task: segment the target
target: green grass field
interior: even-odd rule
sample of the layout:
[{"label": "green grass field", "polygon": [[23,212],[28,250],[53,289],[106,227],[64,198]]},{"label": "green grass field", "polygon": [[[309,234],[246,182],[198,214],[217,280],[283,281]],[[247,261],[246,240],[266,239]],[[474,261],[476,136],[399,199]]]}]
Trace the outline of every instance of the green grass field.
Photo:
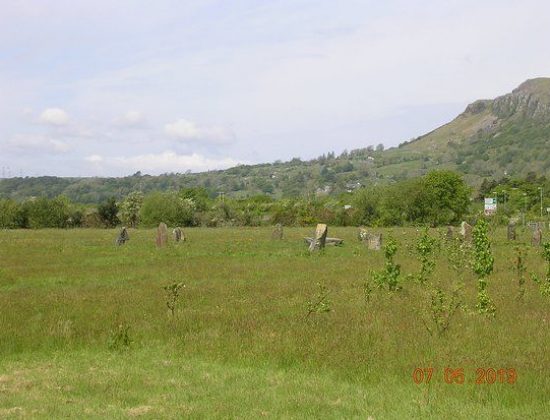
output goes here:
[{"label": "green grass field", "polygon": [[[506,241],[504,229],[492,234],[495,270],[489,279],[489,292],[497,308],[495,318],[475,314],[476,279],[466,265],[463,271],[463,302],[467,307],[456,314],[444,336],[430,335],[421,319],[428,320],[428,288],[402,277],[403,290],[393,293],[375,289],[367,302],[363,288],[371,270],[383,268],[383,252],[368,251],[356,238],[356,228],[329,228],[329,235],[343,238],[346,244],[309,256],[302,238],[314,229],[286,228],[284,241],[271,242],[269,228],[213,229],[187,229],[188,242],[157,250],[154,230],[130,230],[130,243],[120,248],[114,246],[117,230],[74,230],[0,231],[0,417],[64,418],[119,418],[142,416],[149,418],[364,418],[383,419],[426,418],[464,418],[533,419],[548,418],[550,411],[550,299],[540,295],[538,285],[528,278],[523,301],[517,301],[517,279],[513,269],[514,246]],[[417,272],[420,265],[408,249],[419,235],[416,230],[398,228],[383,232],[400,242],[396,258],[404,275]],[[517,383],[475,384],[477,368],[516,369]],[[450,269],[442,249],[431,282],[447,289],[457,282],[457,274]],[[319,291],[318,282],[329,290],[330,312],[308,314],[307,304]],[[164,286],[179,282],[186,284],[173,317],[167,309]],[[546,267],[538,249],[527,247],[527,271],[543,274]],[[465,384],[448,384],[444,379],[444,368],[464,368]],[[412,374],[415,368],[435,368],[429,384],[415,384]],[[530,239],[526,231],[518,241]]]}]

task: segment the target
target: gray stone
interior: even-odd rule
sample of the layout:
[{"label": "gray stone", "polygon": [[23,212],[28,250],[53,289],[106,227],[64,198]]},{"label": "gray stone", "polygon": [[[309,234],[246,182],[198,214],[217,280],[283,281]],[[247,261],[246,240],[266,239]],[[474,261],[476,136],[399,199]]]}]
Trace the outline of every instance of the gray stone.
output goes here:
[{"label": "gray stone", "polygon": [[324,248],[325,246],[328,229],[326,224],[318,224],[316,228],[315,235],[309,246],[309,251],[312,252],[320,250]]},{"label": "gray stone", "polygon": [[377,251],[381,250],[382,244],[382,234],[369,233],[367,236],[367,246],[369,250],[375,250]]},{"label": "gray stone", "polygon": [[464,220],[461,224],[460,233],[463,240],[466,241],[471,242],[472,238],[472,233],[473,227],[466,222]]},{"label": "gray stone", "polygon": [[446,236],[446,240],[448,241],[452,241],[454,237],[454,230],[452,226],[447,226]]},{"label": "gray stone", "polygon": [[157,229],[157,233],[156,242],[157,247],[163,247],[167,245],[168,239],[168,232],[167,225],[164,223],[160,223]]},{"label": "gray stone", "polygon": [[174,239],[176,243],[181,241],[184,242],[185,240],[185,235],[184,235],[182,230],[180,227],[176,227],[173,231]]},{"label": "gray stone", "polygon": [[275,228],[272,233],[271,238],[273,240],[282,240],[283,238],[283,227],[280,223],[276,225]]},{"label": "gray stone", "polygon": [[535,247],[541,246],[542,242],[542,230],[539,228],[538,228],[534,230],[532,238],[532,246],[537,246]]},{"label": "gray stone", "polygon": [[[343,244],[344,240],[339,238],[333,238],[327,237],[325,241],[325,246],[339,246]],[[312,244],[313,243],[315,239],[311,237],[304,237],[304,240],[308,246]]]},{"label": "gray stone", "polygon": [[367,241],[368,236],[368,232],[366,228],[359,228],[358,235],[358,239],[360,242],[364,242]]},{"label": "gray stone", "polygon": [[126,227],[122,227],[122,228],[118,236],[116,241],[116,245],[119,246],[124,245],[130,238]]},{"label": "gray stone", "polygon": [[513,241],[515,241],[517,237],[516,232],[516,224],[514,223],[509,223],[507,227],[507,239]]}]

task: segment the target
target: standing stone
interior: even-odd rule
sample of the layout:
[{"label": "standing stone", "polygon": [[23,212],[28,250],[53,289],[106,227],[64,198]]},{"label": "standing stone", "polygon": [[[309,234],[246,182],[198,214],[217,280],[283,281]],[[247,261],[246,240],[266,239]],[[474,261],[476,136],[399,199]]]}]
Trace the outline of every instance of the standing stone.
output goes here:
[{"label": "standing stone", "polygon": [[316,228],[315,235],[315,236],[311,242],[309,247],[309,251],[311,252],[319,250],[324,248],[326,240],[328,229],[326,224],[318,224]]},{"label": "standing stone", "polygon": [[452,241],[454,236],[454,231],[452,226],[447,226],[446,236],[446,240],[448,241]]},{"label": "standing stone", "polygon": [[274,240],[282,240],[283,238],[283,227],[280,223],[276,225],[274,231],[272,232],[271,239]]},{"label": "standing stone", "polygon": [[167,225],[164,223],[160,223],[157,229],[157,233],[156,242],[157,247],[165,247],[168,241],[168,234]]},{"label": "standing stone", "polygon": [[363,228],[359,228],[358,234],[358,238],[360,242],[366,242],[368,237],[368,233],[367,229]]},{"label": "standing stone", "polygon": [[472,226],[467,223],[468,222],[463,221],[461,224],[461,228],[460,233],[462,237],[463,240],[466,241],[471,242],[472,238]]},{"label": "standing stone", "polygon": [[536,246],[537,247],[541,245],[542,241],[542,231],[539,226],[534,230],[532,238],[532,246]]},{"label": "standing stone", "polygon": [[375,250],[377,251],[381,250],[382,244],[382,234],[369,234],[371,233],[367,234],[367,248],[370,250]]},{"label": "standing stone", "polygon": [[516,239],[516,227],[515,223],[509,223],[507,227],[507,239],[511,241],[517,240]]},{"label": "standing stone", "polygon": [[181,229],[182,228],[176,227],[173,231],[174,239],[176,243],[181,241],[185,241],[185,238]]},{"label": "standing stone", "polygon": [[118,236],[116,241],[116,245],[119,246],[124,245],[130,238],[126,227],[122,227],[122,228]]}]

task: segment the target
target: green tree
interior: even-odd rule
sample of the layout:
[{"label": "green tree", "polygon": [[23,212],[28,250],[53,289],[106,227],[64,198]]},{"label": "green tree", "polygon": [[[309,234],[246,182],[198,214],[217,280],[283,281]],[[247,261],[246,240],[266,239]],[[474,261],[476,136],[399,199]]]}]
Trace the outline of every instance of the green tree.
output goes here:
[{"label": "green tree", "polygon": [[430,171],[422,180],[423,194],[417,195],[417,207],[422,209],[419,213],[420,218],[434,226],[457,223],[461,220],[468,209],[470,201],[470,189],[465,183],[462,177],[458,174],[454,172],[445,170]]},{"label": "green tree", "polygon": [[491,251],[491,244],[488,235],[488,222],[484,219],[479,219],[476,224],[473,230],[473,254],[474,258],[472,266],[474,272],[478,277],[478,302],[476,307],[479,313],[495,315],[495,307],[487,292],[487,277],[493,272],[494,264],[494,258]]},{"label": "green tree", "polygon": [[189,199],[184,199],[175,192],[153,192],[145,197],[140,212],[141,222],[146,226],[155,226],[162,222],[166,223],[173,226],[191,226],[196,224],[195,213],[195,206],[193,200]]},{"label": "green tree", "polygon": [[120,205],[118,217],[122,222],[123,224],[134,228],[138,226],[140,218],[140,210],[143,203],[144,198],[143,194],[139,191],[135,191],[130,193]]},{"label": "green tree", "polygon": [[66,227],[70,216],[70,202],[66,197],[60,196],[53,199],[50,199],[43,197],[27,202],[23,204],[24,207],[25,217],[28,218],[28,227],[33,228],[62,228]]},{"label": "green tree", "polygon": [[14,228],[21,227],[18,224],[18,219],[19,205],[14,200],[8,199],[0,199],[0,228]]},{"label": "green tree", "polygon": [[119,220],[117,215],[118,213],[118,208],[115,197],[111,197],[98,206],[98,213],[103,223],[108,227],[114,227],[119,224]]}]

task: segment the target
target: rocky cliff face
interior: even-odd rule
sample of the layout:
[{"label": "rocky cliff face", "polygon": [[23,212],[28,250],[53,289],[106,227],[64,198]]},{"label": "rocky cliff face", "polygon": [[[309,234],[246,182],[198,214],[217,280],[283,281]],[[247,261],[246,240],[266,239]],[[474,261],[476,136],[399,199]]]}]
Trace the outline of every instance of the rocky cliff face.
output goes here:
[{"label": "rocky cliff face", "polygon": [[550,78],[540,78],[526,81],[511,93],[497,98],[492,103],[492,112],[499,118],[519,118],[532,119],[543,122],[550,122]]}]

